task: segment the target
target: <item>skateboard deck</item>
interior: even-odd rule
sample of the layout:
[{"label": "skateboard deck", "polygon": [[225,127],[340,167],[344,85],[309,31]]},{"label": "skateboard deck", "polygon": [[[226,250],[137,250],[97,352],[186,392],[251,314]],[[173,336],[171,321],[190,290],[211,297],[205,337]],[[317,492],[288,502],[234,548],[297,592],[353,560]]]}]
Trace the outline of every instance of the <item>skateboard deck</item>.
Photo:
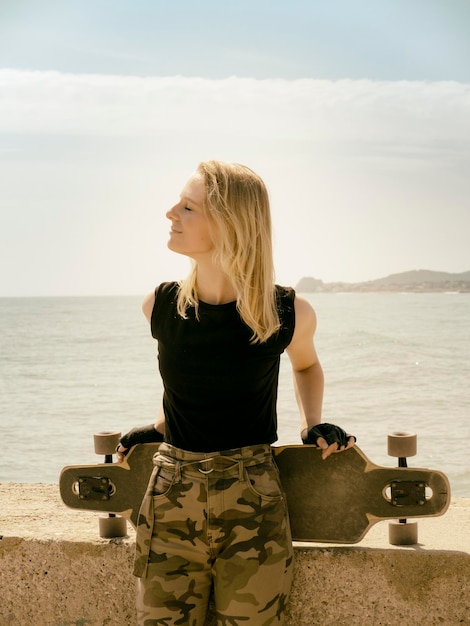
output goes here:
[{"label": "skateboard deck", "polygon": [[[444,514],[450,503],[450,486],[447,477],[440,471],[405,467],[384,467],[373,464],[357,446],[322,460],[320,449],[309,445],[273,446],[273,452],[286,496],[294,541],[329,543],[358,543],[376,522],[384,520],[440,516]],[[141,444],[131,449],[124,462],[65,467],[60,474],[60,493],[64,503],[72,508],[119,514],[127,518],[136,528],[139,510],[153,466],[152,458],[158,448],[158,444]]]}]

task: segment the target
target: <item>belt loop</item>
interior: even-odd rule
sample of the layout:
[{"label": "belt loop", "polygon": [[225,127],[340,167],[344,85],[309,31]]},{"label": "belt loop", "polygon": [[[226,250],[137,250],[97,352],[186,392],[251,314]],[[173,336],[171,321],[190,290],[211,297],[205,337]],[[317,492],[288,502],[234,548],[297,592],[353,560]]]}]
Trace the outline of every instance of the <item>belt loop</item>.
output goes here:
[{"label": "belt loop", "polygon": [[243,482],[244,478],[244,464],[243,459],[241,459],[238,461],[239,473],[239,481],[242,482]]},{"label": "belt loop", "polygon": [[181,482],[181,463],[178,459],[176,462],[175,471],[175,478],[176,482]]}]

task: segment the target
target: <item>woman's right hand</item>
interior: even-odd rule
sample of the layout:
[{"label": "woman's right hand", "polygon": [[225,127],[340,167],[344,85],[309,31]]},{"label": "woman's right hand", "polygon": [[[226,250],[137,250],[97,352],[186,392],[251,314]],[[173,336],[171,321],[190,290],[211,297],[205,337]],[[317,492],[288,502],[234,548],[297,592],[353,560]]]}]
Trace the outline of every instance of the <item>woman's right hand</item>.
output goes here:
[{"label": "woman's right hand", "polygon": [[117,462],[120,463],[124,461],[126,456],[128,452],[128,449],[123,447],[120,443],[117,447],[116,450]]},{"label": "woman's right hand", "polygon": [[163,434],[156,429],[155,424],[150,424],[150,425],[134,428],[122,437],[116,449],[116,453],[118,462],[123,462],[128,452],[133,446],[138,444],[162,442],[164,438]]}]

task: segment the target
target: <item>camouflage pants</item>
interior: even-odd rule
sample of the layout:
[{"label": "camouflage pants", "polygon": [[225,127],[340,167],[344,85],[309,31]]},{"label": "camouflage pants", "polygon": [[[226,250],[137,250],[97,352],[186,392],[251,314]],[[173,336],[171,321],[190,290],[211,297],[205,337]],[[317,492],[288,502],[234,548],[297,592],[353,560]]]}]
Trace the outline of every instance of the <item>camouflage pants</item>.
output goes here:
[{"label": "camouflage pants", "polygon": [[265,626],[282,624],[293,573],[293,551],[286,505],[269,445],[251,446],[231,451],[204,454],[188,452],[163,443],[154,458],[155,467],[141,508],[136,544],[137,608],[139,626],[204,626],[210,594],[214,596],[218,626]]}]

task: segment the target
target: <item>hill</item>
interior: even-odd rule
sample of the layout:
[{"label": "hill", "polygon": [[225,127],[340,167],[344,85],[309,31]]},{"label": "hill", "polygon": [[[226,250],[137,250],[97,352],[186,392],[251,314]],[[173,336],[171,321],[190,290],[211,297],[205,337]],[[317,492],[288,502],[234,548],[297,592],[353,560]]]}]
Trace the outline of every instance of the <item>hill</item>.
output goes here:
[{"label": "hill", "polygon": [[448,291],[459,292],[470,292],[470,271],[459,273],[452,273],[427,270],[413,270],[395,274],[369,281],[356,283],[339,282],[327,283],[312,277],[304,277],[296,284],[296,291],[301,293],[318,292],[374,292],[378,291],[433,292],[444,292]]}]

